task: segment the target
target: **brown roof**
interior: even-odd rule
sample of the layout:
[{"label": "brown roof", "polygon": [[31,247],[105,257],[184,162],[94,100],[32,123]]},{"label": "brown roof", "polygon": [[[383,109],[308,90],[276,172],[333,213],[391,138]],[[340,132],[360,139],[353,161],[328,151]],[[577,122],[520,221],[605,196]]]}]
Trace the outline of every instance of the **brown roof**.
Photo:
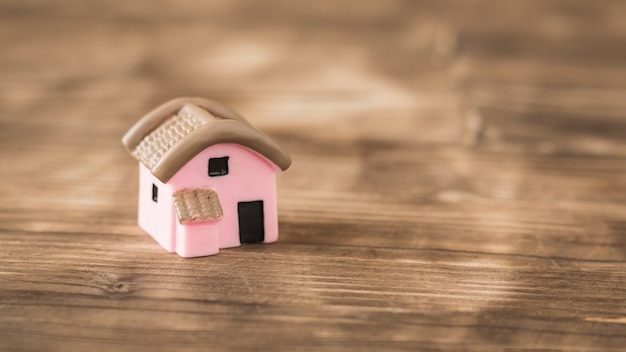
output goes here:
[{"label": "brown roof", "polygon": [[185,189],[185,190],[174,192],[172,196],[178,220],[181,224],[186,223],[219,219],[224,215],[216,192],[209,189],[195,189],[191,190]]},{"label": "brown roof", "polygon": [[216,102],[200,98],[178,98],[163,104],[146,115],[135,124],[126,134],[123,138],[123,143],[133,156],[151,170],[154,175],[162,182],[166,182],[193,157],[203,150],[212,145],[222,143],[236,143],[254,150],[267,158],[284,171],[292,164],[289,155],[268,136],[252,127],[244,118]]}]

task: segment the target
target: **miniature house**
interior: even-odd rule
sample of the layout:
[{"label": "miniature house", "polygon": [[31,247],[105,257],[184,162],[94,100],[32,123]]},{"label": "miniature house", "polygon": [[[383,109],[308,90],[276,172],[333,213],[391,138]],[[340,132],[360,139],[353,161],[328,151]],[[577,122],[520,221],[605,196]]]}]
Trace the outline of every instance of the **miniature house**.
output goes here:
[{"label": "miniature house", "polygon": [[195,257],[216,254],[220,248],[236,247],[246,243],[269,243],[277,241],[278,231],[276,188],[276,173],[289,167],[291,163],[290,156],[266,135],[252,127],[243,117],[215,102],[199,98],[179,98],[166,103],[147,114],[132,127],[123,138],[123,143],[131,154],[139,161],[139,185],[138,224],[168,251],[177,253],[183,257]]}]

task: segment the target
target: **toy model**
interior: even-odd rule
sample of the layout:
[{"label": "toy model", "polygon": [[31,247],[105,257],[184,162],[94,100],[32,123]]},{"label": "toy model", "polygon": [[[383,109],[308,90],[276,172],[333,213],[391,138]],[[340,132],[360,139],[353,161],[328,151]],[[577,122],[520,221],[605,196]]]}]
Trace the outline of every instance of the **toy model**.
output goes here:
[{"label": "toy model", "polygon": [[128,150],[139,162],[139,185],[138,224],[168,251],[177,253],[183,257],[196,257],[217,254],[220,248],[236,247],[248,243],[271,243],[278,239],[278,230],[276,187],[276,173],[289,167],[291,163],[289,155],[265,134],[255,129],[242,117],[216,102],[199,98],[178,98],[163,104],[146,115],[131,128],[123,138],[123,143]]}]

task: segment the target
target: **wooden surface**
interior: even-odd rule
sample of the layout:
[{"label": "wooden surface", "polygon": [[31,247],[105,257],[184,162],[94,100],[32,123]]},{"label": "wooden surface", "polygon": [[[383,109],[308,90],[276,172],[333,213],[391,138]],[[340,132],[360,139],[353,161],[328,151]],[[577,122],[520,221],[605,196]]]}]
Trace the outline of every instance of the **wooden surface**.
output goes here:
[{"label": "wooden surface", "polygon": [[[257,350],[626,350],[626,3],[622,1],[346,1],[191,2],[65,1],[47,2],[2,1],[0,7],[0,350]],[[294,166],[279,176],[280,242],[221,251],[218,256],[187,260],[166,252],[136,226],[137,164],[122,147],[120,137],[144,113],[168,99],[185,95],[210,97],[230,106],[277,140],[292,154]]]}]

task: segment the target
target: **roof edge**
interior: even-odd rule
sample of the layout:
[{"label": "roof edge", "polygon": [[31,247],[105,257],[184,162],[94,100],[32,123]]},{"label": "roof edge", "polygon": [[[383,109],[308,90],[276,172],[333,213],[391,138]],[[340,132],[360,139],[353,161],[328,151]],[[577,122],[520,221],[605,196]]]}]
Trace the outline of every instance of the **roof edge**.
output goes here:
[{"label": "roof edge", "polygon": [[223,143],[234,143],[248,148],[260,154],[284,171],[291,165],[291,157],[267,135],[255,129],[247,123],[243,124],[239,121],[227,120],[221,120],[201,126],[190,133],[187,137],[170,148],[154,166],[150,172],[161,181],[166,183],[188,162],[199,153],[210,146]]},{"label": "roof edge", "polygon": [[172,115],[178,112],[181,108],[187,104],[194,104],[206,110],[216,116],[225,119],[234,120],[248,124],[248,122],[243,117],[219,103],[208,99],[197,97],[180,97],[169,101],[157,107],[145,115],[134,125],[130,129],[122,138],[122,142],[128,151],[131,152],[136,148],[144,137]]}]

